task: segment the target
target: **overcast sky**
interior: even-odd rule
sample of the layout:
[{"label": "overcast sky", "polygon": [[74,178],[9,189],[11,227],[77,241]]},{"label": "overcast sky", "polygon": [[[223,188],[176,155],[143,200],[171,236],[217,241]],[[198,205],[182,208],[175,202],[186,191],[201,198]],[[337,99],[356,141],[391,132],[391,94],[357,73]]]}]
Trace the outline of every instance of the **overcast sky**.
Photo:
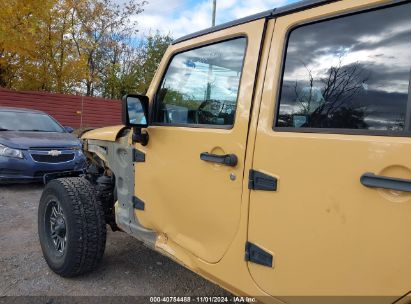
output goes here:
[{"label": "overcast sky", "polygon": [[[144,12],[136,17],[143,34],[152,31],[159,30],[163,33],[169,33],[175,38],[203,29],[207,28],[211,26],[212,0],[146,0],[149,2],[144,7]],[[270,9],[299,1],[297,0],[217,0],[217,5],[216,24],[219,24]]]}]

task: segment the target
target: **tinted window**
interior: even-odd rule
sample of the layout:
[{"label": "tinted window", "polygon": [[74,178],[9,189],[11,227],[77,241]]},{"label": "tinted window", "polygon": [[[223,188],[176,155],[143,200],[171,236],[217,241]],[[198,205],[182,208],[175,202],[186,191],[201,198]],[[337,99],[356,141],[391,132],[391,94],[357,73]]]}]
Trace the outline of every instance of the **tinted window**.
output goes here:
[{"label": "tinted window", "polygon": [[13,131],[33,131],[56,132],[65,132],[61,126],[55,121],[46,114],[36,113],[16,112],[12,112],[7,111],[3,112],[0,112],[0,129],[8,130]]},{"label": "tinted window", "polygon": [[169,66],[157,95],[155,121],[168,124],[198,124],[228,126],[233,126],[236,109],[237,98],[246,44],[246,38],[235,39],[187,51],[174,56]]},{"label": "tinted window", "polygon": [[298,128],[336,128],[392,131],[401,132],[409,127],[410,102],[408,97],[409,89],[411,62],[411,4],[386,8],[316,23],[300,27],[291,32],[287,49],[281,93],[279,110],[276,126]]}]

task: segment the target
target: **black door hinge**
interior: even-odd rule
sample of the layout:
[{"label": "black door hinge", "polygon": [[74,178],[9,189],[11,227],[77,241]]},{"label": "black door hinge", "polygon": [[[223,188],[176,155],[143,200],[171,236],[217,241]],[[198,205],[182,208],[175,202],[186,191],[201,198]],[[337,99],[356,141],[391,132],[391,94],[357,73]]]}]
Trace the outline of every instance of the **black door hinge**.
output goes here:
[{"label": "black door hinge", "polygon": [[275,191],[277,190],[277,180],[276,178],[252,169],[249,172],[249,179],[248,188],[254,190]]},{"label": "black door hinge", "polygon": [[245,260],[248,261],[265,266],[272,267],[273,263],[273,256],[259,247],[249,242],[247,242],[245,248]]},{"label": "black door hinge", "polygon": [[145,162],[145,153],[142,152],[137,149],[133,149],[133,161],[136,162]]},{"label": "black door hinge", "polygon": [[145,203],[141,200],[138,198],[134,196],[133,199],[133,207],[136,209],[140,210],[144,210],[145,208]]}]

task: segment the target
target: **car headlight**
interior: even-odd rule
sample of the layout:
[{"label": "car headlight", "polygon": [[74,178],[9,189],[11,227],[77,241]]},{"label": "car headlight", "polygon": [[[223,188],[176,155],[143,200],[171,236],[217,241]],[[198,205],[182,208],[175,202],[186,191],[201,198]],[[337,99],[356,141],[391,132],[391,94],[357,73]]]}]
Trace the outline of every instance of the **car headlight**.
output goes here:
[{"label": "car headlight", "polygon": [[10,148],[6,146],[0,144],[0,156],[10,157],[15,158],[23,158],[23,154],[21,150]]}]

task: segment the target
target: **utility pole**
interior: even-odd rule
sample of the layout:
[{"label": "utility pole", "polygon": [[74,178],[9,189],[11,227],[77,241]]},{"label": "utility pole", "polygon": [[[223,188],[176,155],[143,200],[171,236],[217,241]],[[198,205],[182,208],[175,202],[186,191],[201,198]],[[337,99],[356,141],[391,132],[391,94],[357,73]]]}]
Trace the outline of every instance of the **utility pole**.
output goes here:
[{"label": "utility pole", "polygon": [[215,25],[216,11],[216,0],[213,0],[213,4],[212,17],[212,27],[216,26]]},{"label": "utility pole", "polygon": [[[206,91],[205,96],[206,94],[205,98],[206,100],[210,100],[211,94],[211,87],[212,69],[212,64],[209,64],[208,75],[208,79]],[[212,17],[212,27],[216,26],[215,25],[216,11],[216,0],[213,0]]]}]

